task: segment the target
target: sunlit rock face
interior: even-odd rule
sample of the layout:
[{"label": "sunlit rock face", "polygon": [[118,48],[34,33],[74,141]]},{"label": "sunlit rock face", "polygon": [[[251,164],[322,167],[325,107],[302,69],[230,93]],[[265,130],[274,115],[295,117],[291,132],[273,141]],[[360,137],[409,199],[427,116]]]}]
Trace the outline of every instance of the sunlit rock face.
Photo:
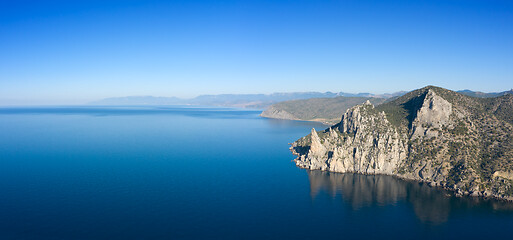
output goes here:
[{"label": "sunlit rock face", "polygon": [[449,124],[450,120],[449,118],[452,113],[452,104],[436,94],[433,90],[429,89],[426,94],[425,98],[421,107],[416,113],[416,117],[412,124],[412,132],[413,138],[417,138],[426,136],[433,137],[437,137],[439,132],[432,129],[437,129],[441,128],[446,125]]},{"label": "sunlit rock face", "polygon": [[462,95],[445,89],[430,86],[416,90],[394,100],[375,107],[369,101],[351,108],[343,114],[339,123],[323,131],[312,130],[310,134],[292,143],[291,150],[297,157],[295,161],[296,165],[305,169],[345,173],[380,174],[399,176],[403,178],[427,182],[431,185],[440,186],[452,189],[460,195],[487,196],[513,200],[513,177],[509,173],[513,172],[513,119],[512,112],[508,112],[503,109],[513,109],[513,96],[506,95],[498,98],[481,100]]},{"label": "sunlit rock face", "polygon": [[[404,142],[401,141],[398,131],[388,122],[384,113],[375,112],[373,105],[368,102],[350,109],[344,114],[338,127],[332,127],[324,133],[322,140],[313,128],[310,137],[310,148],[306,155],[302,155],[296,160],[296,164],[303,168],[324,170],[338,172],[353,172],[371,174],[394,174],[399,163],[406,158],[406,150]],[[293,148],[300,145],[299,143],[294,143]]]}]

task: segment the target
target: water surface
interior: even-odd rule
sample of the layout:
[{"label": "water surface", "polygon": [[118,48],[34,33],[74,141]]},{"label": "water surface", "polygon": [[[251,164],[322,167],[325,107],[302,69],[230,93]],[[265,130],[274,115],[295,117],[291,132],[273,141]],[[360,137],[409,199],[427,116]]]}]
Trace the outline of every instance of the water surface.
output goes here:
[{"label": "water surface", "polygon": [[0,239],[282,239],[413,238],[459,238],[510,237],[513,224],[512,205],[497,201],[455,197],[450,193],[414,182],[403,181],[389,176],[372,176],[330,173],[300,169],[295,166],[287,144],[309,133],[312,126],[321,130],[324,126],[314,123],[264,119],[258,116],[259,111],[222,108],[160,107],[35,107],[31,108],[0,108]]}]

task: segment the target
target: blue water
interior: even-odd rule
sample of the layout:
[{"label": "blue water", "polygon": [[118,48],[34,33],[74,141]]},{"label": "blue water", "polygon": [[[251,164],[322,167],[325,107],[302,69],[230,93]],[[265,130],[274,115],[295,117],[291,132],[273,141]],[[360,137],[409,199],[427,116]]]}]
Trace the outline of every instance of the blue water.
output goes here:
[{"label": "blue water", "polygon": [[455,197],[450,193],[414,182],[404,181],[388,176],[370,176],[309,171],[297,168],[287,144],[308,133],[312,127],[319,129],[326,127],[314,123],[260,119],[258,111],[216,108],[160,107],[36,107],[32,108],[0,108],[0,239],[273,239],[430,238],[434,239],[499,237],[510,238],[513,227],[513,205],[499,201]]}]

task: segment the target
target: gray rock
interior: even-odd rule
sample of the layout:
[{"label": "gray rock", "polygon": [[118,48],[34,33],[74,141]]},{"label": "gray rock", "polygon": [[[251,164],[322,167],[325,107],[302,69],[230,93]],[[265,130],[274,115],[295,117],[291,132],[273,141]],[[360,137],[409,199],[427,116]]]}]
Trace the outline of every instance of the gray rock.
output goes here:
[{"label": "gray rock", "polygon": [[[313,128],[311,134],[294,142],[291,147],[291,151],[298,156],[295,160],[296,165],[303,168],[345,173],[349,172],[367,174],[386,174],[426,182],[433,186],[440,186],[457,191],[456,195],[491,196],[513,200],[513,196],[506,196],[513,187],[513,172],[505,167],[489,174],[492,176],[483,177],[482,169],[474,167],[483,163],[478,157],[482,153],[488,154],[489,148],[482,148],[481,138],[491,136],[488,141],[496,141],[492,146],[502,151],[506,160],[513,154],[509,139],[513,136],[513,128],[510,123],[498,119],[509,115],[492,115],[503,107],[508,110],[509,105],[497,105],[493,108],[486,108],[480,105],[474,108],[466,106],[472,104],[482,104],[474,99],[443,89],[432,87],[427,87],[413,92],[391,106],[397,108],[390,110],[381,106],[375,107],[368,101],[347,110],[343,115],[340,122],[324,131],[317,132]],[[501,101],[511,104],[513,97],[505,96]],[[483,113],[484,109],[493,109],[490,113]],[[501,132],[497,131],[497,126],[501,127]],[[392,114],[390,121],[387,114]]]}]

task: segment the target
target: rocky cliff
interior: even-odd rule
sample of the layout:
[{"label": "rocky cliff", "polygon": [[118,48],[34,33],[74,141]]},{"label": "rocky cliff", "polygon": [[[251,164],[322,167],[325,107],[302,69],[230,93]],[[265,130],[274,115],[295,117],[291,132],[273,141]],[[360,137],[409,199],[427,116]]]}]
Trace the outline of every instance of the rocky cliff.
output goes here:
[{"label": "rocky cliff", "polygon": [[460,194],[467,194],[475,196],[492,196],[505,199],[513,200],[513,119],[512,114],[513,94],[489,99],[474,98],[441,88],[430,86],[412,92],[376,107],[369,102],[347,109],[339,123],[323,131],[312,130],[311,134],[298,140],[292,144],[291,150],[298,156],[295,160],[297,166],[309,169],[317,169],[336,172],[350,172],[368,174],[385,174],[410,179],[428,182],[432,185],[440,185],[453,190]]}]

